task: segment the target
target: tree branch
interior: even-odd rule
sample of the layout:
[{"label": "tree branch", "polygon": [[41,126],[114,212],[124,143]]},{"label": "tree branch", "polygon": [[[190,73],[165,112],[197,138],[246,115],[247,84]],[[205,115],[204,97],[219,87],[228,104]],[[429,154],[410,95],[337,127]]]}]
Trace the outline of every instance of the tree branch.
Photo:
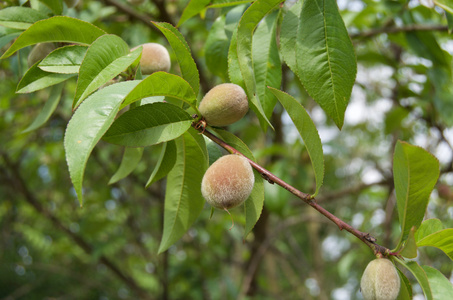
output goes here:
[{"label": "tree branch", "polygon": [[130,17],[134,20],[138,20],[145,24],[153,30],[157,32],[160,32],[156,27],[152,26],[151,21],[152,19],[145,15],[138,12],[131,7],[114,0],[103,0],[106,4],[111,5],[115,7],[120,11],[121,11]]},{"label": "tree branch", "polygon": [[[9,171],[12,176],[7,178],[11,187],[13,187],[24,196],[25,200],[40,214],[46,218],[54,224],[54,226],[63,232],[73,240],[78,246],[84,250],[86,254],[90,255],[94,252],[93,247],[80,236],[73,232],[61,222],[58,218],[45,208],[28,188],[25,181],[22,177],[19,171],[19,167],[17,163],[14,163],[6,153],[0,153],[6,166],[7,171]],[[99,257],[99,262],[105,265],[109,269],[134,292],[142,299],[151,299],[148,293],[144,290],[135,282],[133,278],[129,277],[125,274],[109,259],[103,255]]]},{"label": "tree branch", "polygon": [[[361,232],[334,215],[318,204],[315,198],[308,194],[302,192],[284,181],[253,161],[246,157],[251,165],[256,171],[258,171],[265,180],[272,184],[276,184],[282,187],[312,207],[331,221],[337,225],[340,230],[345,230],[354,235],[374,251],[375,255],[379,253],[385,256],[394,255],[398,255],[398,253],[393,253],[387,248],[376,243],[376,239],[368,233]],[[191,126],[232,154],[238,154],[245,157],[242,153],[219,138],[204,128],[197,126],[197,122],[194,122]]]},{"label": "tree branch", "polygon": [[404,27],[386,27],[374,29],[373,30],[350,34],[350,38],[367,38],[375,36],[383,33],[390,34],[395,34],[403,32],[422,31],[448,31],[448,26],[444,25],[432,25],[418,24],[409,25]]}]

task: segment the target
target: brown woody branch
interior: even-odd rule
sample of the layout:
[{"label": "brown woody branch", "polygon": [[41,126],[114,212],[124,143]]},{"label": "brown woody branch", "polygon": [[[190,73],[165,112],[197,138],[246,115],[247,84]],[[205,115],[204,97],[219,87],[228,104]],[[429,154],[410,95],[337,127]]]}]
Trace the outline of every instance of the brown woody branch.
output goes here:
[{"label": "brown woody branch", "polygon": [[[271,184],[277,184],[287,190],[294,195],[305,202],[338,226],[339,230],[345,230],[354,235],[374,251],[375,254],[381,254],[385,256],[394,255],[398,255],[397,253],[393,253],[387,248],[376,243],[376,239],[368,233],[361,232],[334,215],[318,204],[315,198],[309,194],[304,193],[284,181],[253,161],[247,158],[252,167],[261,174],[262,177]],[[204,128],[199,126],[198,127],[196,121],[191,126],[232,154],[238,154],[246,157],[242,153],[219,138]]]}]

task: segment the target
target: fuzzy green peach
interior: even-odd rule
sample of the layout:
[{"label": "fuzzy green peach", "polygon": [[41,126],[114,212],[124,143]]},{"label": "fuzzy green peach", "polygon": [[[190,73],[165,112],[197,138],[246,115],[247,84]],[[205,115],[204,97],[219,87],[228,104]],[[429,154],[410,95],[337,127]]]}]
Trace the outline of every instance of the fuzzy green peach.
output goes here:
[{"label": "fuzzy green peach", "polygon": [[216,208],[229,210],[228,209],[241,205],[250,195],[254,185],[254,176],[252,167],[245,157],[235,154],[232,154],[223,156],[213,163],[207,170],[202,180],[201,188],[202,194],[209,204]]},{"label": "fuzzy green peach", "polygon": [[217,126],[227,126],[243,118],[249,109],[247,96],[244,90],[238,85],[230,83],[225,83],[216,86],[209,91],[204,97],[200,103],[199,107],[199,111],[206,121],[208,125]]},{"label": "fuzzy green peach", "polygon": [[[140,45],[143,49],[142,50],[142,54],[140,64],[141,71],[143,75],[149,75],[155,72],[159,71],[163,71],[168,72],[171,66],[171,61],[169,53],[167,49],[163,46],[157,43],[147,43]],[[132,49],[132,51],[138,48],[139,46]]]},{"label": "fuzzy green peach", "polygon": [[361,283],[360,285],[362,294],[365,300],[395,300],[399,294],[400,286],[400,279],[397,270],[390,260],[385,258],[379,258],[370,262],[367,266],[362,276]]}]

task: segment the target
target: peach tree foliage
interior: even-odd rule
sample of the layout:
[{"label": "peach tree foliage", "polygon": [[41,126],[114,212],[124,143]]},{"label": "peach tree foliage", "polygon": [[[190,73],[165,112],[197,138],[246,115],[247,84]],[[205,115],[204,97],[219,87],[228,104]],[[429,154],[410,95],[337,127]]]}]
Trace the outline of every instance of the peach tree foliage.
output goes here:
[{"label": "peach tree foliage", "polygon": [[[59,5],[51,7],[56,15],[51,17],[31,8],[23,7],[9,7],[0,11],[0,25],[8,29],[3,33],[2,42],[14,41],[0,58],[7,59],[21,49],[41,43],[55,42],[59,47],[29,68],[17,85],[17,93],[30,93],[45,89],[50,89],[50,96],[42,111],[26,131],[31,131],[45,124],[57,106],[64,82],[73,77],[78,77],[72,108],[74,112],[65,132],[64,145],[70,177],[81,205],[83,204],[83,181],[85,168],[93,149],[101,140],[126,148],[121,166],[111,179],[112,184],[131,173],[139,161],[145,147],[162,144],[161,155],[149,178],[147,186],[166,177],[164,226],[159,252],[163,252],[183,236],[200,214],[205,204],[200,188],[202,178],[215,154],[208,151],[206,135],[231,153],[239,152],[255,162],[251,151],[244,142],[226,130],[214,127],[197,127],[201,117],[198,107],[201,97],[200,74],[190,49],[190,44],[176,27],[164,22],[152,22],[162,32],[175,54],[179,73],[156,72],[146,77],[142,76],[139,66],[141,47],[132,51],[123,39],[85,21],[60,15],[61,11]],[[299,100],[286,91],[281,91],[282,65],[288,66],[310,96],[336,125],[341,130],[357,72],[356,56],[353,44],[334,0],[299,1],[290,7],[283,6],[282,1],[270,0],[255,1],[248,5],[239,5],[234,1],[192,1],[188,4],[178,23],[178,27],[184,26],[184,22],[201,13],[208,7],[233,7],[226,16],[221,16],[213,25],[206,43],[207,50],[221,43],[227,60],[220,61],[214,54],[206,56],[207,67],[226,81],[242,86],[247,94],[250,107],[264,131],[274,129],[270,118],[275,105],[281,105],[287,112],[304,143],[311,162],[314,176],[314,189],[308,193],[303,193],[279,180],[255,164],[255,185],[244,205],[245,227],[244,238],[251,232],[260,216],[265,199],[264,184],[272,183],[281,185],[325,215],[342,229],[349,231],[370,247],[374,253],[388,257],[401,270],[406,269],[413,274],[428,299],[447,299],[453,288],[439,271],[429,266],[422,266],[412,259],[417,257],[417,248],[425,246],[437,247],[453,259],[453,228],[445,229],[438,219],[423,220],[431,193],[439,177],[440,169],[438,160],[426,150],[403,141],[396,142],[393,157],[393,175],[401,234],[392,250],[376,243],[374,238],[358,231],[317,206],[316,199],[324,180],[324,167],[323,146],[315,124]],[[400,270],[402,286],[398,299],[412,299],[411,283]],[[449,13],[453,9],[443,1],[436,1]]]}]

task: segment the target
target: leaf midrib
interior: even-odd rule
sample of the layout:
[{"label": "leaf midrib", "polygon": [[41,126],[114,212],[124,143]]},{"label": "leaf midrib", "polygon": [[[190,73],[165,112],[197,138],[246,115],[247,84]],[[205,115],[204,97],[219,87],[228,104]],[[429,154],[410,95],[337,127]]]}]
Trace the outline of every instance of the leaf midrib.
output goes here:
[{"label": "leaf midrib", "polygon": [[325,10],[326,4],[324,0],[322,9],[323,15],[323,19],[325,38],[325,43],[327,59],[329,67],[329,73],[331,80],[332,83],[333,97],[335,108],[335,112],[339,121],[341,118],[339,111],[338,102],[335,89],[335,85],[334,80],[332,68],[328,42],[327,29],[326,12]]}]

